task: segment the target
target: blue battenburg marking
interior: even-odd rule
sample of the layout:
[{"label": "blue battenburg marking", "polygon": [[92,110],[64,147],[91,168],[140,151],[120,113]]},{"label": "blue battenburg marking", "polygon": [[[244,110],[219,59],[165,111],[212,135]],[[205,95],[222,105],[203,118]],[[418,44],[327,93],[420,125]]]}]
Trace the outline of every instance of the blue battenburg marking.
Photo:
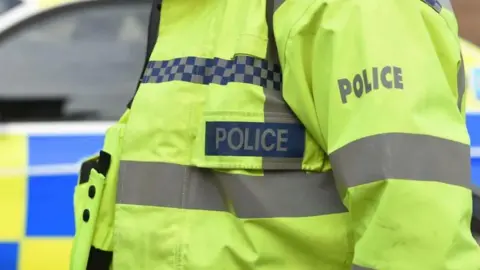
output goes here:
[{"label": "blue battenburg marking", "polygon": [[29,151],[28,159],[30,168],[39,167],[45,167],[50,168],[41,175],[29,175],[28,182],[28,189],[26,231],[26,237],[70,237],[74,235],[73,198],[74,189],[77,183],[78,175],[76,170],[56,171],[56,166],[62,166],[76,164],[87,157],[98,153],[102,148],[104,139],[104,135],[100,134],[98,135],[32,135],[28,137]]},{"label": "blue battenburg marking", "polygon": [[[467,114],[467,125],[470,137],[472,147],[480,147],[480,114]],[[471,163],[472,175],[472,180],[473,184],[479,186],[480,188],[480,158],[476,157],[472,157]]]},{"label": "blue battenburg marking", "polygon": [[247,156],[260,157],[299,158],[303,157],[305,145],[305,130],[303,126],[299,124],[275,123],[241,122],[206,122],[205,154],[208,156]]},{"label": "blue battenburg marking", "polygon": [[472,177],[472,183],[477,186],[480,187],[480,159],[472,159],[471,161],[472,173],[471,171]]},{"label": "blue battenburg marking", "polygon": [[147,65],[142,81],[144,83],[162,83],[172,81],[182,81],[206,85],[211,84],[225,85],[234,82],[249,84],[260,86],[266,89],[277,90],[281,90],[282,82],[282,75],[280,65],[271,63],[264,59],[248,56],[237,56],[232,59],[211,58],[189,57],[177,58],[169,60],[159,61],[150,61]]},{"label": "blue battenburg marking", "polygon": [[76,163],[81,161],[85,158],[99,152],[103,145],[104,135],[72,135],[52,136],[45,135],[41,136],[29,136],[28,140],[29,146],[29,155],[28,157],[30,166],[37,165],[45,165],[68,164]]},{"label": "blue battenburg marking", "polygon": [[78,178],[77,174],[67,174],[65,175],[37,176],[30,176],[28,180],[28,188],[26,234],[27,237],[72,237],[75,232],[74,224],[73,201],[74,190],[77,183]]},{"label": "blue battenburg marking", "polygon": [[480,114],[467,114],[467,126],[469,133],[472,147],[480,147]]},{"label": "blue battenburg marking", "polygon": [[16,270],[17,268],[17,263],[19,251],[18,243],[12,242],[2,242],[4,243],[0,243],[0,269],[3,270]]}]

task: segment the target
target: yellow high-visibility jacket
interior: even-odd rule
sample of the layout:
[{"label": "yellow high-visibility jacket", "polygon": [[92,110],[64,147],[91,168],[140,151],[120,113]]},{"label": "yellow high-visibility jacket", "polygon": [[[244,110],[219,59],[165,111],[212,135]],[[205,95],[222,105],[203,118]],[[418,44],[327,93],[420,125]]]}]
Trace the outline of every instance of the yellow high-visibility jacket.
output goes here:
[{"label": "yellow high-visibility jacket", "polygon": [[90,178],[81,181],[76,191],[77,233],[72,254],[71,269],[164,270],[474,270],[480,270],[480,249],[471,234],[472,200],[470,174],[469,139],[465,124],[463,67],[454,13],[436,0],[227,0],[163,0],[158,39],[131,107],[117,124],[108,131],[103,152],[88,170]]}]

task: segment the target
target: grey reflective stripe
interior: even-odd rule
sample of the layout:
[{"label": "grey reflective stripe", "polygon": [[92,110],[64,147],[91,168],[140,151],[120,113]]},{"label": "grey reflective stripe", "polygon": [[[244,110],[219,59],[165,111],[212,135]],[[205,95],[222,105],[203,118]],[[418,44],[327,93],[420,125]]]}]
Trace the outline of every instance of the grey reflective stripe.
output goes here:
[{"label": "grey reflective stripe", "polygon": [[201,177],[201,170],[193,170],[188,167],[173,164],[142,162],[121,161],[117,189],[117,203],[128,204],[173,207],[180,208],[183,206],[188,206],[188,208],[195,208],[208,210],[227,211],[224,201],[219,189],[213,182]]},{"label": "grey reflective stripe", "polygon": [[470,167],[470,146],[456,142],[431,136],[400,133],[391,133],[367,137],[353,142],[337,150],[330,154],[330,159],[336,181],[344,188],[352,187],[380,180],[389,179],[437,181],[471,188]]},{"label": "grey reflective stripe", "polygon": [[466,83],[465,70],[464,66],[463,55],[461,55],[461,60],[457,75],[457,92],[458,90],[457,106],[461,112],[463,100],[466,88]]},{"label": "grey reflective stripe", "polygon": [[308,174],[304,172],[270,172],[266,171],[264,176],[252,176],[237,174],[230,174],[217,172],[210,169],[204,169],[173,164],[146,162],[121,161],[117,197],[117,202],[121,204],[127,204],[188,209],[198,209],[230,212],[240,218],[299,217],[313,216],[336,213],[342,213],[347,211],[341,201],[335,186],[331,173],[316,173]]},{"label": "grey reflective stripe", "polygon": [[[265,101],[264,104],[264,118],[265,122],[286,123],[300,123],[286,103],[283,98],[282,92],[264,88]],[[268,25],[269,33],[268,39],[269,39],[267,51],[267,60],[276,65],[280,65],[276,43],[273,28],[273,16],[275,11],[282,5],[285,0],[267,0],[266,15],[266,20]],[[264,157],[262,163],[263,170],[275,170],[279,169],[284,170],[301,170],[303,158],[280,158]]]},{"label": "grey reflective stripe", "polygon": [[217,175],[217,179],[221,181],[228,196],[231,200],[235,210],[235,214],[240,217],[251,218],[274,217],[301,217],[312,216],[336,213],[342,213],[347,211],[341,201],[338,193],[331,173],[310,173],[289,171],[291,172],[282,171],[272,172],[266,171],[263,177],[232,174]]}]

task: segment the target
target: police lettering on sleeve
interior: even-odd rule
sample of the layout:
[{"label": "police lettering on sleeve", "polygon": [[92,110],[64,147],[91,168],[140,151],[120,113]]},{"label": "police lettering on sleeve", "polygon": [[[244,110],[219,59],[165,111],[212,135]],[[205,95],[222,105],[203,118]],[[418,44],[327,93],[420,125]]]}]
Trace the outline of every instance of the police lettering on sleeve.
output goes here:
[{"label": "police lettering on sleeve", "polygon": [[205,149],[206,155],[215,156],[247,156],[270,157],[289,157],[294,158],[303,157],[305,140],[305,131],[303,126],[297,123],[272,123],[250,122],[206,122],[206,128]]},{"label": "police lettering on sleeve", "polygon": [[352,90],[356,97],[359,98],[365,93],[369,93],[373,90],[377,90],[381,88],[403,90],[403,73],[401,68],[394,66],[386,66],[382,68],[374,67],[368,72],[366,68],[360,73],[356,74],[351,80],[347,78],[342,78],[338,80],[338,85],[341,98],[343,104],[349,103],[347,97],[352,94]]}]

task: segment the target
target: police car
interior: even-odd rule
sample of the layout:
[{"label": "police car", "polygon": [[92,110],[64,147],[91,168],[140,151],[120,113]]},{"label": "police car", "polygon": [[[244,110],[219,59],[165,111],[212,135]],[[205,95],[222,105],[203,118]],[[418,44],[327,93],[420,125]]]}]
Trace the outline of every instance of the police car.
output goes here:
[{"label": "police car", "polygon": [[74,233],[72,195],[76,184],[80,161],[101,150],[105,130],[120,117],[133,93],[143,66],[145,56],[148,24],[151,2],[139,0],[101,0],[63,3],[41,8],[31,1],[23,2],[0,15],[0,80],[2,84],[0,91],[0,221],[0,270],[68,269],[71,240]]},{"label": "police car", "polygon": [[472,161],[472,177],[474,185],[474,191],[477,196],[474,203],[474,213],[475,217],[473,226],[477,231],[477,240],[480,244],[480,48],[466,41],[462,41],[462,47],[467,74],[467,82],[469,86],[469,90],[467,93],[467,107],[469,111],[468,114],[468,126],[470,134],[472,147],[471,151]]}]

